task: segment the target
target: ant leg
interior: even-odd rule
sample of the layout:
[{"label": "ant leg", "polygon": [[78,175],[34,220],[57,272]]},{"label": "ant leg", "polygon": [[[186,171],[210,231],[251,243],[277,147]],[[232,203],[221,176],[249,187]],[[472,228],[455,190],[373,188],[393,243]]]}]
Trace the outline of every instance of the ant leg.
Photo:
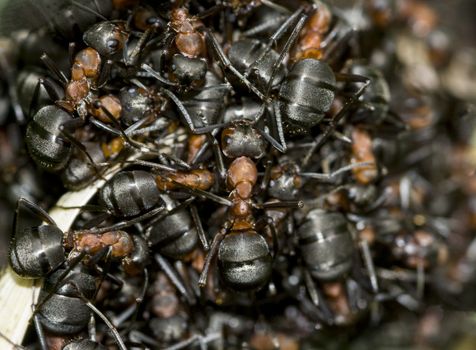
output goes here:
[{"label": "ant leg", "polygon": [[287,15],[289,15],[290,12],[291,14],[290,10],[281,5],[280,5],[269,0],[261,0],[261,3],[266,6],[279,12],[281,12]]},{"label": "ant leg", "polygon": [[64,96],[64,91],[53,81],[48,77],[44,77],[46,78],[39,79],[39,83],[43,86],[47,93],[49,98],[53,101],[61,100]]},{"label": "ant leg", "polygon": [[106,115],[109,119],[110,121],[119,132],[121,137],[130,145],[136,148],[140,148],[143,146],[139,143],[134,142],[136,141],[131,140],[123,130],[121,125],[108,109],[101,104],[99,100],[96,100],[92,105],[96,108],[101,108],[101,109]]},{"label": "ant leg", "polygon": [[206,257],[202,271],[198,283],[199,287],[204,288],[207,282],[208,273],[212,260],[218,251],[219,245],[233,225],[233,221],[227,220],[224,224],[220,231],[216,233],[214,238],[210,249]]},{"label": "ant leg", "polygon": [[[354,35],[354,31],[352,30],[347,31],[342,37],[337,40],[334,40],[341,29],[337,27],[328,35],[332,35],[329,40],[325,40],[323,44],[326,48],[323,55],[322,59],[327,62],[332,66],[334,65],[335,61],[338,57],[338,53],[341,53],[342,51],[339,52],[339,49],[345,49],[346,45],[352,40],[352,36]],[[330,58],[334,55],[333,59]]]},{"label": "ant leg", "polygon": [[256,128],[257,132],[262,136],[275,148],[280,152],[283,153],[286,151],[286,146],[285,144],[283,145],[279,143],[276,139],[267,132],[262,130],[258,128]]},{"label": "ant leg", "polygon": [[83,230],[87,230],[97,226],[101,223],[105,221],[107,218],[111,217],[111,214],[107,213],[103,213],[87,221],[82,225],[81,229]]},{"label": "ant leg", "polygon": [[80,298],[85,304],[87,306],[97,315],[100,317],[107,326],[113,335],[114,338],[120,350],[127,350],[127,347],[126,347],[122,338],[117,330],[108,318],[98,309],[85,297],[79,292],[79,288],[75,285],[76,290],[78,291],[78,295]]},{"label": "ant leg", "polygon": [[226,178],[226,169],[225,167],[223,158],[222,153],[217,140],[216,139],[212,134],[208,133],[207,137],[211,144],[214,155],[215,158],[217,171],[219,175],[221,181],[224,181]]},{"label": "ant leg", "polygon": [[259,192],[261,193],[265,192],[268,187],[270,181],[271,175],[272,161],[271,159],[267,159],[266,161],[265,170],[261,183],[259,187]]},{"label": "ant leg", "polygon": [[148,65],[144,63],[141,66],[141,68],[145,71],[151,76],[158,80],[160,82],[166,85],[177,87],[179,84],[175,82],[173,82],[160,75],[160,73],[156,71],[151,67]]},{"label": "ant leg", "polygon": [[298,201],[293,201],[291,200],[289,201],[288,201],[266,202],[262,204],[256,204],[255,207],[259,209],[263,209],[284,208],[293,208],[297,209],[299,208],[303,208],[304,204],[304,202],[300,200]]},{"label": "ant leg", "polygon": [[304,267],[303,271],[305,286],[313,304],[318,308],[321,304],[321,300],[322,298],[319,293],[313,280],[311,275],[308,270]]},{"label": "ant leg", "polygon": [[348,144],[352,144],[352,140],[348,137],[342,133],[338,131],[334,130],[332,136],[333,134],[333,137],[340,141]]},{"label": "ant leg", "polygon": [[365,265],[368,272],[372,290],[375,294],[378,294],[379,290],[377,277],[376,275],[375,268],[371,254],[369,246],[368,241],[364,239],[362,239],[359,243],[361,250],[364,262]]},{"label": "ant leg", "polygon": [[211,48],[211,50],[216,54],[219,61],[221,65],[223,70],[229,69],[247,88],[258,96],[262,101],[266,97],[254,86],[252,85],[250,81],[237,70],[231,63],[223,51],[217,40],[213,34],[207,29],[203,29],[208,44]]},{"label": "ant leg", "polygon": [[[14,227],[17,228],[21,223],[17,224],[16,220],[17,221],[19,217],[24,215],[23,209],[25,208],[29,210],[29,212],[34,214],[38,218],[46,222],[50,225],[57,226],[53,219],[49,215],[46,211],[36,204],[32,202],[25,198],[22,197],[18,199],[16,208],[14,222],[15,220]],[[27,225],[31,225],[30,221]],[[38,224],[41,224],[41,220]]]},{"label": "ant leg", "polygon": [[387,121],[397,127],[404,128],[402,129],[407,130],[409,127],[405,121],[401,119],[401,116],[399,115],[394,111],[390,109],[387,113],[387,115],[385,119],[383,120]]},{"label": "ant leg", "polygon": [[363,168],[376,165],[372,162],[362,162],[346,165],[331,173],[325,174],[327,173],[316,173],[306,172],[300,173],[301,176],[306,177],[317,180],[324,183],[334,183],[337,176],[343,173],[351,170],[355,168],[359,168],[363,167]]},{"label": "ant leg", "polygon": [[279,110],[278,102],[274,100],[273,104],[274,118],[271,118],[274,120],[276,129],[277,130],[278,138],[281,143],[284,153],[287,149],[287,147],[285,138],[284,134],[282,118],[280,108]]},{"label": "ant leg", "polygon": [[166,259],[159,254],[155,254],[155,259],[159,265],[162,270],[167,276],[176,288],[180,293],[181,295],[185,297],[189,304],[193,305],[197,302],[193,294],[189,292],[185,285],[180,276],[174,269]]},{"label": "ant leg", "polygon": [[[256,60],[247,70],[244,76],[247,76],[253,67],[263,59],[273,46],[277,45],[278,40],[282,37],[287,30],[293,25],[297,18],[299,18],[299,20],[290,36],[287,40],[284,49],[283,49],[279,58],[273,65],[272,73],[274,72],[274,68],[280,65],[288,51],[293,44],[302,28],[304,26],[304,22],[307,18],[307,15],[301,13],[304,11],[304,7],[302,6],[297,10],[283,22],[280,26],[272,35],[265,46],[265,48],[258,58]],[[272,84],[272,79],[268,85]]]},{"label": "ant leg", "polygon": [[166,210],[165,213],[154,218],[148,222],[142,227],[145,229],[147,229],[152,226],[164,219],[168,216],[172,215],[177,212],[188,207],[196,198],[194,197],[190,197],[178,205],[173,208],[169,210]]},{"label": "ant leg", "polygon": [[174,185],[188,192],[193,195],[206,198],[211,200],[219,204],[221,204],[229,207],[233,205],[231,201],[227,199],[214,194],[214,193],[209,192],[196,188],[192,188],[178,182],[174,181],[172,181]]},{"label": "ant leg", "polygon": [[123,56],[124,62],[126,66],[132,66],[136,64],[138,60],[140,55],[144,48],[148,38],[149,38],[151,33],[152,33],[152,29],[148,28],[141,36],[140,38],[132,50],[131,54],[127,58],[127,42],[124,46]]},{"label": "ant leg", "polygon": [[143,345],[144,343],[149,345],[153,348],[159,348],[159,343],[154,339],[137,330],[132,329],[129,333],[129,337],[130,341],[128,341],[128,344],[132,346],[141,346],[141,349],[150,349],[148,348]]},{"label": "ant leg", "polygon": [[139,223],[144,220],[152,217],[166,210],[164,207],[158,207],[144,214],[130,220],[124,221],[119,222],[107,227],[103,227],[89,230],[92,233],[98,233],[96,234],[104,233],[110,231],[120,230],[131,226],[135,224]]},{"label": "ant leg", "polygon": [[52,59],[45,53],[43,53],[40,58],[43,63],[48,69],[57,79],[61,84],[64,88],[68,82],[68,80],[64,73],[58,69],[58,68]]},{"label": "ant leg", "polygon": [[46,338],[41,323],[38,313],[33,317],[34,325],[35,329],[38,336],[41,350],[48,350],[49,348],[47,344]]},{"label": "ant leg", "polygon": [[144,278],[144,282],[141,289],[139,296],[135,300],[136,303],[127,309],[112,320],[114,325],[118,326],[125,322],[130,316],[131,321],[126,331],[128,333],[136,320],[141,306],[145,298],[149,284],[149,273],[147,268],[144,268],[143,272]]},{"label": "ant leg", "polygon": [[73,66],[75,58],[76,44],[75,42],[70,42],[68,45],[68,55],[70,66]]},{"label": "ant leg", "polygon": [[[68,266],[61,274],[58,278],[57,282],[53,286],[49,294],[45,296],[42,300],[35,305],[35,309],[33,312],[33,316],[37,315],[41,308],[64,284],[69,283],[68,281],[65,281],[65,279],[70,272],[82,261],[86,254],[83,250],[79,255],[70,261],[68,261]],[[50,272],[53,273],[54,271]]]},{"label": "ant leg", "polygon": [[96,324],[94,316],[91,314],[90,320],[88,323],[88,339],[91,341],[95,342],[97,341],[96,330]]},{"label": "ant leg", "polygon": [[425,283],[426,278],[425,273],[425,269],[423,259],[420,259],[417,264],[417,274],[416,295],[417,299],[421,301],[423,297],[424,293]]},{"label": "ant leg", "polygon": [[[195,155],[195,156],[190,163],[191,166],[193,166],[197,163],[200,158],[206,151],[210,145],[210,142],[207,140],[201,147]],[[220,130],[216,129],[211,132],[211,135],[215,138],[218,133],[218,131]]]},{"label": "ant leg", "polygon": [[97,88],[100,88],[104,86],[107,82],[108,78],[109,78],[111,69],[113,62],[112,60],[108,59],[103,65],[101,68],[100,74],[97,81]]},{"label": "ant leg", "polygon": [[201,220],[196,207],[195,205],[191,205],[190,208],[190,212],[195,225],[197,229],[198,236],[202,245],[202,246],[205,251],[209,251],[210,247],[209,246],[208,240],[205,233],[202,225]]},{"label": "ant leg", "polygon": [[153,169],[161,170],[162,171],[174,173],[178,170],[169,166],[157,163],[146,161],[141,160],[137,159],[138,160],[124,161],[120,162],[120,164],[124,164],[139,165],[149,167]]},{"label": "ant leg", "polygon": [[178,109],[183,120],[193,134],[201,134],[208,133],[218,128],[225,126],[225,124],[214,124],[202,127],[196,128],[190,115],[183,104],[170,90],[161,87],[161,91],[165,94],[174,102]]},{"label": "ant leg", "polygon": [[277,237],[277,233],[274,221],[271,217],[267,216],[264,216],[257,220],[255,224],[256,229],[259,233],[260,229],[258,228],[262,225],[269,228],[271,232],[271,236],[273,244],[273,259],[275,259],[278,254],[279,250],[279,242]]},{"label": "ant leg", "polygon": [[179,342],[169,347],[164,348],[164,350],[180,350],[185,348],[189,348],[190,346],[196,342],[198,342],[198,343],[200,350],[204,350],[208,349],[207,343],[209,343],[219,339],[222,336],[216,333],[211,334],[204,337],[200,334],[196,334],[191,336],[187,339]]},{"label": "ant leg", "polygon": [[115,136],[119,136],[120,137],[122,136],[120,131],[96,119],[92,118],[91,117],[90,121],[93,125],[102,130]]},{"label": "ant leg", "polygon": [[262,33],[273,27],[277,24],[281,24],[289,17],[287,16],[278,16],[265,23],[257,25],[241,33],[244,37],[252,37]]},{"label": "ant leg", "polygon": [[192,170],[192,167],[187,163],[179,158],[175,157],[174,155],[161,153],[159,154],[159,158],[161,158],[161,161],[166,162],[166,160],[167,160],[173,163],[187,171]]},{"label": "ant leg", "polygon": [[[307,14],[301,14],[302,8],[300,10],[296,11],[295,16],[300,16],[299,20],[286,42],[282,50],[278,59],[274,63],[272,67],[271,73],[267,88],[265,93],[267,99],[271,89],[273,85],[274,78],[278,71],[279,67],[283,62],[285,57],[288,53],[291,48],[295,43],[301,31],[304,26],[307,19]],[[263,58],[260,57],[258,60]]]},{"label": "ant leg", "polygon": [[347,100],[345,104],[342,108],[334,117],[330,122],[329,125],[320,136],[318,140],[317,138],[309,150],[304,158],[302,165],[303,169],[309,163],[310,159],[315,152],[320,148],[331,135],[338,123],[347,113],[350,109],[358,100],[370,83],[369,79],[365,77],[357,75],[346,74],[336,74],[336,79],[338,75],[342,79],[349,81],[358,82],[362,82],[363,86],[351,97]]},{"label": "ant leg", "polygon": [[[108,21],[108,19],[100,13],[97,11],[81,3],[76,0],[71,0],[71,3],[79,9],[94,15],[98,17],[104,21]],[[98,9],[98,7],[95,1],[96,9]]]},{"label": "ant leg", "polygon": [[137,317],[140,306],[143,302],[145,298],[149,284],[149,273],[147,268],[144,268],[143,272],[144,278],[144,282],[142,286],[141,291],[139,295],[136,299],[136,311],[132,319],[135,320]]},{"label": "ant leg", "polygon": [[58,127],[62,135],[70,141],[73,146],[77,147],[86,157],[87,162],[91,165],[98,178],[103,178],[98,166],[95,162],[91,156],[87,151],[86,147],[77,140],[71,133],[80,126],[84,124],[84,120],[77,118],[65,122]]},{"label": "ant leg", "polygon": [[[130,318],[137,310],[136,305],[132,304],[124,310],[122,311],[118,314],[112,317],[111,319],[112,325],[113,323],[116,328],[120,326]],[[123,329],[120,333],[125,333]]]}]

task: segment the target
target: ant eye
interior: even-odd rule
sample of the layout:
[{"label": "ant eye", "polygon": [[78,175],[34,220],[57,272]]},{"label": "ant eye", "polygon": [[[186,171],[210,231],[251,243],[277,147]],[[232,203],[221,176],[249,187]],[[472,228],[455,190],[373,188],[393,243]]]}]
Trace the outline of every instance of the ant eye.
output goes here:
[{"label": "ant eye", "polygon": [[117,49],[119,46],[119,41],[116,39],[111,39],[107,41],[107,46],[112,49]]}]

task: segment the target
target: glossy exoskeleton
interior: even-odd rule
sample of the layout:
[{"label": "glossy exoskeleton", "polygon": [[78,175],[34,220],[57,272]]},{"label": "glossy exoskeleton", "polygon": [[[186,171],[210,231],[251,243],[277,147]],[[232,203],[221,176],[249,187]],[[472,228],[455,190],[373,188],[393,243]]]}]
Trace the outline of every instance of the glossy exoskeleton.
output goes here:
[{"label": "glossy exoskeleton", "polygon": [[163,255],[169,257],[176,259],[180,258],[190,253],[196,246],[198,239],[197,230],[190,214],[185,208],[177,211],[174,210],[179,204],[167,195],[161,194],[160,196],[164,203],[168,211],[175,211],[165,216],[159,221],[153,224],[147,232],[146,236],[151,245],[156,247],[155,249]]},{"label": "glossy exoskeleton", "polygon": [[[135,261],[148,260],[145,258],[137,257],[133,254],[144,255],[147,251],[143,252],[140,242],[133,239],[127,232],[105,228],[98,230],[89,230],[62,232],[53,220],[43,209],[21,197],[18,201],[14,224],[14,234],[9,254],[11,267],[17,274],[25,278],[38,278],[46,276],[68,260],[65,255],[65,248],[72,248],[71,257],[82,255],[93,256],[107,249],[111,257],[125,260],[124,264],[131,264]],[[138,251],[134,252],[135,248],[134,242],[138,243]],[[47,224],[42,224],[43,220]]]},{"label": "glossy exoskeleton", "polygon": [[73,120],[72,116],[65,111],[53,105],[49,105],[42,108],[34,115],[27,127],[26,136],[26,144],[30,154],[37,165],[46,170],[54,172],[64,168],[70,157],[72,147],[70,142],[62,133],[62,127]]},{"label": "glossy exoskeleton", "polygon": [[339,213],[331,213],[318,209],[314,209],[307,214],[303,222],[299,227],[297,231],[299,239],[299,244],[302,256],[312,276],[318,279],[326,281],[336,279],[345,275],[352,268],[352,258],[354,251],[354,243],[350,232],[347,226],[348,224],[345,216]]},{"label": "glossy exoskeleton", "polygon": [[[44,328],[52,332],[63,334],[73,334],[77,333],[86,327],[90,318],[91,310],[78,295],[78,293],[88,299],[92,298],[96,289],[96,283],[94,277],[84,272],[76,271],[69,272],[67,276],[63,277],[64,269],[59,269],[51,274],[46,280],[39,297],[40,301],[52,293],[49,299],[42,304],[38,311],[39,320]],[[61,283],[61,287],[55,291],[55,287],[57,283]]]}]

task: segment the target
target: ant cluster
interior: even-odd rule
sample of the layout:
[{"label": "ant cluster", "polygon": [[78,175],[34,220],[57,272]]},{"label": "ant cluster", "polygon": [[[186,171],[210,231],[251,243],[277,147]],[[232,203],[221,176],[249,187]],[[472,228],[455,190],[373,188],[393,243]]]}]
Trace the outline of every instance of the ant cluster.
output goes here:
[{"label": "ant cluster", "polygon": [[[453,59],[448,36],[437,28],[437,14],[421,0],[367,0],[349,10],[321,1],[103,1],[67,2],[45,26],[6,38],[0,64],[2,68],[0,155],[3,206],[17,205],[8,256],[11,269],[22,278],[45,280],[31,315],[32,328],[23,342],[41,349],[165,348],[170,349],[291,349],[360,344],[364,333],[369,345],[378,340],[380,330],[411,320],[415,326],[402,341],[415,342],[422,346],[447,345],[452,337],[443,333],[442,307],[467,310],[476,308],[473,292],[476,284],[473,232],[476,228],[475,192],[471,139],[474,123],[463,99],[439,78]],[[50,207],[66,190],[71,198],[92,188],[98,189],[87,204],[57,202],[55,209],[66,217],[79,212],[72,226],[64,228],[41,207]]]}]

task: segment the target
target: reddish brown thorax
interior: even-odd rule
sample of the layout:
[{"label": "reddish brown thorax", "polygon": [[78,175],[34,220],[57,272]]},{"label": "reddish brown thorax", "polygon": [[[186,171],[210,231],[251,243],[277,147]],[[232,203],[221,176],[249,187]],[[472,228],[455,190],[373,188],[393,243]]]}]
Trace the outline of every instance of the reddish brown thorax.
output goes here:
[{"label": "reddish brown thorax", "polygon": [[361,184],[366,185],[372,182],[377,178],[378,174],[376,166],[376,159],[373,150],[371,135],[365,130],[357,127],[352,130],[352,152],[351,163],[358,163],[363,162],[374,163],[367,166],[358,167],[351,169],[356,180]]},{"label": "reddish brown thorax", "polygon": [[235,159],[228,168],[227,177],[227,185],[231,191],[230,196],[229,196],[233,204],[230,209],[230,213],[234,220],[232,230],[247,230],[253,228],[254,222],[252,215],[252,208],[253,210],[251,199],[253,188],[257,181],[258,172],[255,163],[248,157],[243,156]]},{"label": "reddish brown thorax", "polygon": [[170,25],[177,34],[175,38],[175,44],[179,52],[184,55],[192,58],[204,56],[206,48],[204,36],[196,29],[204,25],[201,21],[193,16],[191,16],[186,8],[181,7],[172,10]]},{"label": "reddish brown thorax", "polygon": [[[78,52],[75,57],[71,70],[71,79],[65,87],[65,99],[56,102],[59,106],[70,112],[75,111],[80,105],[84,105],[91,92],[91,87],[95,85],[99,76],[101,64],[101,59],[97,51],[89,47]],[[85,112],[82,108],[81,112]]]},{"label": "reddish brown thorax", "polygon": [[92,48],[88,47],[78,52],[75,57],[72,68],[71,73],[71,80],[78,80],[83,78],[87,78],[93,82],[96,82],[99,76],[100,69],[101,65],[101,58],[98,52]]},{"label": "reddish brown thorax", "polygon": [[111,123],[109,116],[104,112],[103,108],[106,109],[117,121],[121,116],[122,107],[120,101],[116,96],[110,95],[106,95],[99,98],[99,107],[92,105],[89,109],[89,112],[95,117],[105,123]]},{"label": "reddish brown thorax", "polygon": [[70,81],[67,85],[65,89],[65,101],[58,101],[57,103],[68,111],[73,112],[79,103],[80,104],[89,94],[90,90],[90,86],[88,81],[84,78],[79,80],[74,81]]},{"label": "reddish brown thorax", "polygon": [[134,249],[134,244],[129,234],[123,231],[112,231],[101,234],[91,233],[87,231],[80,231],[73,234],[73,246],[75,250],[79,252],[84,251],[92,256],[97,253],[102,249],[106,247],[111,247],[111,256],[117,258],[122,258],[131,254]]},{"label": "reddish brown thorax", "polygon": [[245,199],[249,199],[254,185],[256,184],[258,172],[255,163],[248,157],[243,156],[237,158],[233,161],[229,167],[227,174],[227,184],[230,190],[234,190],[240,198]]},{"label": "reddish brown thorax", "polygon": [[325,35],[329,30],[332,19],[332,13],[328,7],[321,3],[320,5],[309,18],[302,31],[301,30],[301,35],[292,55],[292,60],[296,61],[307,58],[321,59],[323,55],[322,43],[325,38]]},{"label": "reddish brown thorax", "polygon": [[192,189],[207,190],[214,184],[215,178],[213,173],[206,169],[196,169],[189,171],[178,171],[174,173],[170,173],[166,175],[158,175],[156,179],[156,183],[159,190],[163,191],[167,191],[172,190],[179,188],[177,184],[181,184]]}]

